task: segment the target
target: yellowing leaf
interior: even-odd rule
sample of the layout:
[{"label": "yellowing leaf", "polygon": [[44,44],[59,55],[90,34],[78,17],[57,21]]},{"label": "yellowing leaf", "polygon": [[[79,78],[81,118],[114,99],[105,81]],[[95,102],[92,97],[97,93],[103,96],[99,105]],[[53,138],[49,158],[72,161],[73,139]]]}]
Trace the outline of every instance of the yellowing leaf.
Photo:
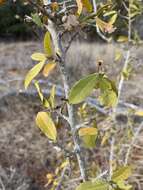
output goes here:
[{"label": "yellowing leaf", "polygon": [[41,101],[44,107],[49,108],[50,108],[50,105],[48,101],[44,96],[37,80],[36,82],[35,80],[34,84],[36,88]]},{"label": "yellowing leaf", "polygon": [[32,80],[37,76],[43,67],[45,63],[45,59],[44,61],[42,61],[34,66],[28,73],[26,76],[24,83],[25,88],[27,89]]},{"label": "yellowing leaf", "polygon": [[62,169],[68,166],[69,164],[69,160],[66,160],[61,164],[60,169]]},{"label": "yellowing leaf", "polygon": [[87,127],[85,128],[81,128],[79,131],[79,136],[92,135],[96,135],[97,133],[97,128],[91,127]]},{"label": "yellowing leaf", "polygon": [[92,5],[89,0],[81,0],[83,5],[86,9],[88,12],[92,12]]},{"label": "yellowing leaf", "polygon": [[130,166],[124,166],[122,167],[121,167],[114,172],[112,177],[112,181],[116,183],[116,182],[128,179],[132,173],[132,170]]},{"label": "yellowing leaf", "polygon": [[78,16],[79,15],[82,13],[83,7],[87,9],[86,10],[89,12],[92,12],[92,5],[89,0],[76,0],[78,9],[77,14],[78,12]]},{"label": "yellowing leaf", "polygon": [[47,77],[48,77],[51,71],[55,68],[56,64],[54,61],[52,62],[50,62],[44,66],[43,73],[44,76]]},{"label": "yellowing leaf", "polygon": [[109,80],[106,76],[102,76],[104,77],[100,78],[100,83],[99,83],[101,94],[99,98],[101,104],[106,105],[104,106],[111,107],[116,106],[118,99],[118,92],[115,85],[113,81]]},{"label": "yellowing leaf", "polygon": [[76,189],[77,190],[109,190],[110,185],[106,182],[104,181],[99,180],[94,182],[89,181],[81,183]]},{"label": "yellowing leaf", "polygon": [[51,7],[53,12],[54,10],[54,12],[57,11],[59,8],[59,6],[57,2],[52,2]]},{"label": "yellowing leaf", "polygon": [[119,181],[116,183],[119,188],[125,190],[130,190],[132,187],[132,185],[126,185],[124,181]]},{"label": "yellowing leaf", "polygon": [[44,47],[45,55],[46,53],[47,57],[51,57],[54,56],[54,50],[52,41],[51,36],[49,31],[47,31],[44,38]]},{"label": "yellowing leaf", "polygon": [[126,36],[119,36],[117,40],[117,42],[128,42],[128,37]]},{"label": "yellowing leaf", "polygon": [[109,12],[105,12],[104,16],[103,14],[104,17],[109,16],[114,14],[118,14],[117,13],[116,11],[107,11]]},{"label": "yellowing leaf", "polygon": [[82,11],[83,7],[82,1],[80,0],[76,0],[78,9],[77,13],[80,15]]},{"label": "yellowing leaf", "polygon": [[105,22],[99,18],[97,16],[96,18],[96,23],[99,28],[102,32],[106,32],[110,33],[114,32],[116,28],[113,27],[113,23],[112,25],[109,21],[109,23]]},{"label": "yellowing leaf", "polygon": [[122,58],[122,54],[121,51],[117,50],[115,52],[115,59],[113,60],[118,61]]},{"label": "yellowing leaf", "polygon": [[90,95],[96,85],[96,83],[98,80],[98,74],[94,74],[96,73],[92,74],[91,74],[82,79],[75,83],[75,84],[70,91],[69,96],[69,103],[72,104],[77,104],[83,101],[84,101],[85,98]]},{"label": "yellowing leaf", "polygon": [[41,101],[43,102],[44,98],[43,94],[40,88],[38,81],[35,81],[34,84],[36,88],[39,95]]},{"label": "yellowing leaf", "polygon": [[106,132],[102,139],[101,144],[101,146],[104,146],[109,138],[110,138],[110,133],[108,132]]},{"label": "yellowing leaf", "polygon": [[81,128],[79,131],[79,135],[81,138],[83,142],[84,147],[88,148],[92,148],[95,147],[96,143],[96,139],[97,139],[98,132],[97,128],[91,127],[87,127],[85,128]]},{"label": "yellowing leaf", "polygon": [[36,61],[42,61],[46,60],[46,58],[45,54],[41,53],[33,53],[31,56],[32,59]]},{"label": "yellowing leaf", "polygon": [[143,117],[143,110],[139,110],[135,112],[135,115]]},{"label": "yellowing leaf", "polygon": [[113,25],[115,22],[117,18],[117,14],[114,14],[110,19],[109,23]]},{"label": "yellowing leaf", "polygon": [[37,115],[36,119],[36,123],[37,125],[46,136],[50,139],[54,141],[56,141],[57,135],[57,133],[55,125],[48,113],[44,112],[39,112]]},{"label": "yellowing leaf", "polygon": [[116,106],[118,99],[117,98],[117,94],[112,90],[106,90],[102,92],[99,98],[101,104],[104,105],[108,107],[112,107]]}]

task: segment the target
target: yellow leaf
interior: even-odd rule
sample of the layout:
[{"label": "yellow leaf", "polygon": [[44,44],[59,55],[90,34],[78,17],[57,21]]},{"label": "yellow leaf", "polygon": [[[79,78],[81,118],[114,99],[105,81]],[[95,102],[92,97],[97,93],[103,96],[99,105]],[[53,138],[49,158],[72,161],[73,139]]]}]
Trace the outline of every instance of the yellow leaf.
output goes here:
[{"label": "yellow leaf", "polygon": [[81,128],[79,131],[79,136],[92,135],[96,135],[97,133],[97,129],[93,127],[87,127],[85,128]]},{"label": "yellow leaf", "polygon": [[126,36],[119,36],[117,40],[117,42],[128,42],[128,37]]},{"label": "yellow leaf", "polygon": [[53,12],[54,10],[54,12],[57,11],[59,8],[59,6],[57,2],[52,2],[51,7]]},{"label": "yellow leaf", "polygon": [[51,57],[54,56],[54,50],[52,41],[51,36],[49,31],[47,31],[44,38],[44,47],[45,55],[46,53],[47,57]]},{"label": "yellow leaf", "polygon": [[132,173],[132,170],[130,166],[124,166],[122,167],[121,167],[114,172],[112,176],[112,181],[116,183],[116,182],[128,179]]},{"label": "yellow leaf", "polygon": [[85,7],[88,12],[92,12],[92,5],[89,0],[82,0],[82,3],[84,7]]},{"label": "yellow leaf", "polygon": [[41,130],[47,137],[55,142],[57,137],[57,133],[55,125],[53,121],[49,115],[48,113],[44,112],[39,112],[37,115],[36,119],[36,123],[37,125]]},{"label": "yellow leaf", "polygon": [[34,66],[28,73],[26,76],[24,83],[25,88],[27,89],[32,80],[37,76],[43,67],[45,63],[45,60],[42,61]]},{"label": "yellow leaf", "polygon": [[79,131],[79,135],[82,139],[84,147],[88,148],[92,148],[95,147],[96,143],[97,136],[98,132],[97,128],[91,127],[87,127],[85,128],[81,128]]},{"label": "yellow leaf", "polygon": [[108,139],[109,139],[110,135],[110,133],[108,132],[106,132],[102,139],[101,144],[101,146],[104,146]]},{"label": "yellow leaf", "polygon": [[5,0],[0,0],[0,5],[1,5],[7,1]]},{"label": "yellow leaf", "polygon": [[48,101],[44,96],[37,80],[36,82],[35,80],[34,84],[36,88],[41,101],[44,107],[49,108],[50,108],[50,105]]},{"label": "yellow leaf", "polygon": [[53,85],[51,90],[49,100],[48,100],[52,109],[53,108],[55,107],[55,99],[56,87],[57,86]]},{"label": "yellow leaf", "polygon": [[114,14],[110,19],[109,23],[112,24],[114,24],[117,18],[117,14]]},{"label": "yellow leaf", "polygon": [[139,116],[143,116],[143,110],[139,110],[135,112],[135,115]]},{"label": "yellow leaf", "polygon": [[33,53],[31,56],[32,59],[36,61],[41,61],[46,60],[46,58],[45,54],[41,53]]},{"label": "yellow leaf", "polygon": [[69,165],[69,161],[67,160],[65,161],[61,164],[60,169],[62,169],[68,166]]},{"label": "yellow leaf", "polygon": [[122,58],[122,54],[121,51],[117,50],[115,52],[115,57],[114,61],[118,61]]},{"label": "yellow leaf", "polygon": [[56,64],[54,61],[52,62],[51,62],[45,65],[45,66],[43,70],[43,75],[46,77],[48,77],[50,72],[55,68]]},{"label": "yellow leaf", "polygon": [[76,0],[78,9],[77,11],[78,15],[80,15],[82,11],[83,7],[82,1],[80,0]]},{"label": "yellow leaf", "polygon": [[34,84],[36,88],[39,95],[41,101],[43,102],[44,98],[43,94],[40,88],[38,81],[35,81]]},{"label": "yellow leaf", "polygon": [[78,8],[78,11],[77,12],[79,16],[82,12],[83,8],[83,7],[87,9],[86,10],[89,12],[92,12],[92,5],[89,0],[76,0]]},{"label": "yellow leaf", "polygon": [[114,28],[112,24],[110,22],[108,23],[104,21],[97,17],[96,18],[96,23],[99,28],[102,32],[106,32],[110,33],[114,32],[116,28]]},{"label": "yellow leaf", "polygon": [[84,182],[82,183],[78,186],[77,186],[76,190],[109,190],[111,186],[110,185],[109,183],[103,180],[96,180],[95,182],[89,181]]}]

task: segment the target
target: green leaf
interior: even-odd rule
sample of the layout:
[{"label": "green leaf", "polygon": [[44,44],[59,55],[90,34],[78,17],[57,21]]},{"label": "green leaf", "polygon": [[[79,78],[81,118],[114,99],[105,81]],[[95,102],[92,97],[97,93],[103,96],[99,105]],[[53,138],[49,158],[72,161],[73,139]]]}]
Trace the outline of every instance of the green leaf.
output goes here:
[{"label": "green leaf", "polygon": [[100,97],[99,98],[101,104],[107,106],[108,107],[112,107],[116,106],[116,105],[118,101],[117,96],[115,92],[111,90],[106,90],[102,92]]},{"label": "green leaf", "polygon": [[54,56],[53,44],[52,41],[51,36],[49,31],[47,31],[44,38],[44,47],[45,55],[46,53],[47,57],[51,57]]},{"label": "green leaf", "polygon": [[49,101],[51,108],[54,108],[55,106],[55,99],[56,87],[57,86],[53,85],[50,93]]},{"label": "green leaf", "polygon": [[36,119],[36,123],[37,125],[41,130],[47,137],[55,142],[57,137],[57,131],[54,123],[52,119],[49,115],[48,113],[44,112],[39,112],[37,115]]},{"label": "green leaf", "polygon": [[33,53],[31,56],[32,59],[36,61],[42,61],[46,60],[46,58],[45,54],[41,53]]},{"label": "green leaf", "polygon": [[104,181],[99,180],[94,182],[89,181],[82,183],[75,189],[77,190],[109,190],[110,185],[106,182]]},{"label": "green leaf", "polygon": [[98,82],[98,77],[99,75],[95,73],[93,74],[91,74],[83,78],[77,82],[75,84],[70,91],[69,96],[69,103],[72,104],[77,104],[85,100],[86,97],[89,96],[95,87],[97,82]]},{"label": "green leaf", "polygon": [[113,173],[112,180],[113,182],[117,183],[119,181],[125,180],[129,178],[132,173],[132,170],[130,166],[125,166],[121,167]]},{"label": "green leaf", "polygon": [[100,78],[99,89],[100,87],[101,95],[99,97],[100,103],[108,107],[111,107],[116,106],[118,99],[118,92],[116,88],[115,83],[107,78],[107,76],[102,76],[104,77]]},{"label": "green leaf", "polygon": [[31,14],[31,16],[33,21],[38,27],[42,27],[43,25],[39,16],[37,13],[33,13],[35,14]]},{"label": "green leaf", "polygon": [[45,60],[42,61],[34,66],[28,73],[26,76],[24,83],[25,88],[27,89],[32,80],[37,76],[43,67],[45,63]]},{"label": "green leaf", "polygon": [[117,40],[117,42],[128,42],[128,37],[126,36],[119,36]]}]

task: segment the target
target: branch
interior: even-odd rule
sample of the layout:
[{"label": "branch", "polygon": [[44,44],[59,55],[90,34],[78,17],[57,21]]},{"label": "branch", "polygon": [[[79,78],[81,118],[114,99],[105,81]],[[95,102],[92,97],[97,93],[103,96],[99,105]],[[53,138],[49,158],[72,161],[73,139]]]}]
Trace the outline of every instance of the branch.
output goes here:
[{"label": "branch", "polygon": [[126,154],[125,159],[124,165],[127,165],[128,163],[129,156],[132,148],[133,147],[135,142],[139,135],[143,127],[143,121],[138,128],[134,136],[135,137],[133,137],[128,149]]},{"label": "branch", "polygon": [[92,0],[93,3],[94,13],[98,12],[97,11],[97,7],[96,0]]},{"label": "branch", "polygon": [[114,137],[112,137],[111,141],[110,145],[111,144],[110,152],[109,165],[109,179],[111,180],[113,172],[113,167],[112,167],[114,156],[114,145],[115,141]]},{"label": "branch", "polygon": [[[75,126],[74,115],[73,106],[71,105],[67,102],[67,106],[69,121],[72,134],[73,141],[75,146],[75,152],[78,162],[82,179],[84,181],[88,180],[87,179],[87,176],[85,168],[85,164],[83,156],[80,154],[82,153],[81,150],[79,139],[75,132]],[[61,37],[62,37],[60,33],[58,36],[58,45],[61,52],[61,62],[60,60],[59,65],[62,77],[64,87],[65,97],[67,100],[68,98],[69,90],[68,75],[65,68],[65,53],[62,46],[62,41]]]},{"label": "branch", "polygon": [[60,190],[65,177],[66,172],[69,170],[69,164],[65,167],[64,167],[63,171],[62,171],[60,179],[56,188],[54,189],[56,190]]},{"label": "branch", "polygon": [[6,190],[6,189],[0,176],[0,184],[2,189],[0,190]]},{"label": "branch", "polygon": [[[124,79],[125,79],[122,73],[121,76],[121,77],[118,88],[118,98],[116,107],[114,109],[114,113],[116,113],[119,103],[121,95],[122,90],[124,85]],[[128,50],[126,56],[125,62],[123,67],[122,72],[126,70],[127,70],[130,57],[130,50]]]},{"label": "branch", "polygon": [[44,13],[42,14],[46,16],[53,21],[55,20],[55,14],[54,16],[49,13],[44,7],[42,7],[37,3],[35,3],[31,0],[27,0],[29,3],[30,4],[34,7],[38,9],[41,13]]}]

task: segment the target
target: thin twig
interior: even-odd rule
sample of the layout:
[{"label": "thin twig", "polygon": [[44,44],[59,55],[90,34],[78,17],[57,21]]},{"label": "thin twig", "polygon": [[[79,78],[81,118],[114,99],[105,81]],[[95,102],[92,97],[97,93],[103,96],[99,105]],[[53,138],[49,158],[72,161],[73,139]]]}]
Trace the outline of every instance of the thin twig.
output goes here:
[{"label": "thin twig", "polygon": [[129,156],[131,152],[132,147],[134,146],[135,142],[139,135],[143,127],[143,121],[138,128],[134,136],[135,137],[133,137],[128,149],[126,154],[125,159],[124,165],[127,165],[128,163]]},{"label": "thin twig", "polygon": [[103,178],[103,176],[107,175],[108,171],[109,170],[107,170],[103,172],[96,177],[93,181],[95,181],[99,179]]},{"label": "thin twig", "polygon": [[[128,50],[126,56],[125,62],[123,67],[122,72],[127,70],[129,62],[131,52],[130,45],[129,47],[131,40],[131,32],[132,28],[131,13],[131,5],[129,0],[129,8],[127,7],[124,1],[123,0],[123,4],[126,10],[127,12],[128,10]],[[124,81],[125,77],[123,75],[122,73],[118,88],[118,101],[116,106],[113,111],[115,113],[116,113],[120,99],[122,90],[124,85]]]},{"label": "thin twig", "polygon": [[98,12],[97,11],[97,7],[96,0],[92,0],[93,3],[94,13]]},{"label": "thin twig", "polygon": [[68,42],[67,46],[66,46],[64,51],[65,53],[66,54],[69,49],[71,45],[71,44],[75,38],[78,34],[78,32],[75,32],[71,37],[71,38]]},{"label": "thin twig", "polygon": [[[124,80],[125,78],[123,74],[121,74],[121,77],[118,88],[118,101],[116,107],[115,106],[114,111],[116,114],[116,110],[118,106],[120,100],[121,94],[124,84]],[[126,56],[125,62],[123,67],[122,72],[127,70],[130,57],[130,50],[128,50]]]},{"label": "thin twig", "polygon": [[6,190],[2,180],[0,176],[0,184],[2,189],[0,190]]},{"label": "thin twig", "polygon": [[48,18],[52,19],[50,20],[54,20],[53,14],[52,16],[49,12],[48,14],[48,10],[47,12],[46,10],[43,6],[42,8],[38,3],[35,3],[31,0],[27,0],[29,3],[30,4],[34,7],[38,9],[42,14],[43,12],[43,15],[48,16]]},{"label": "thin twig", "polygon": [[111,142],[110,154],[109,163],[109,180],[111,180],[113,172],[113,166],[114,152],[114,145],[115,141],[114,137],[112,137]]},{"label": "thin twig", "polygon": [[96,30],[98,34],[104,41],[109,42],[111,40],[108,38],[103,34],[101,32],[98,26],[97,25],[96,23]]},{"label": "thin twig", "polygon": [[54,189],[56,190],[60,190],[65,177],[66,172],[69,170],[69,164],[65,167],[64,167],[63,171],[62,171],[60,179],[56,188]]}]

